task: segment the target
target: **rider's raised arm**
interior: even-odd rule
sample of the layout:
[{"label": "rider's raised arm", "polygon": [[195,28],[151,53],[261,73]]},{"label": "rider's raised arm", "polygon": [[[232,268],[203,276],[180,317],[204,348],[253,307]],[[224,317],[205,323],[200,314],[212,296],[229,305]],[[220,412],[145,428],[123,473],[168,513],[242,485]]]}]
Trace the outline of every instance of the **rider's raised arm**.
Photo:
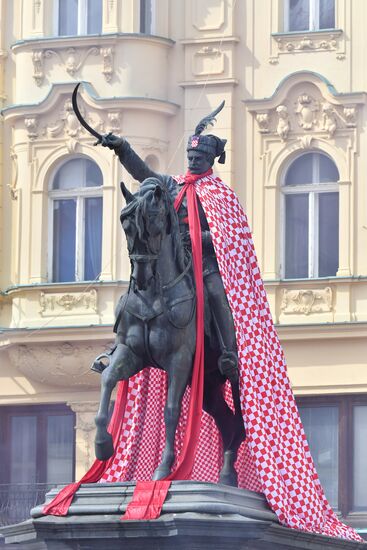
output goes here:
[{"label": "rider's raised arm", "polygon": [[102,137],[102,145],[115,151],[118,156],[121,163],[134,179],[142,183],[147,177],[155,177],[160,178],[161,176],[153,171],[149,167],[132,148],[126,139],[111,134]]}]

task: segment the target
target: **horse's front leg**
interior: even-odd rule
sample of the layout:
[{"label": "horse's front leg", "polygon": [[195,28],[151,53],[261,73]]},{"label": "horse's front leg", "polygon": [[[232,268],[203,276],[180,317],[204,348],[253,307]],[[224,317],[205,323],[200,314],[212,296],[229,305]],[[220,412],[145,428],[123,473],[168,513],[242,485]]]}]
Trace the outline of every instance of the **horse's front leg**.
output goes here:
[{"label": "horse's front leg", "polygon": [[164,415],[166,434],[166,438],[165,447],[162,456],[161,462],[155,471],[153,476],[153,480],[163,479],[171,473],[171,468],[175,459],[174,448],[175,434],[181,410],[182,399],[191,374],[192,364],[192,355],[187,349],[186,352],[181,354],[175,354],[169,362],[165,364],[168,376],[168,389]]},{"label": "horse's front leg", "polygon": [[103,461],[107,460],[113,455],[114,451],[112,436],[107,430],[109,406],[112,392],[118,381],[128,378],[137,372],[142,368],[141,360],[132,352],[127,345],[119,343],[111,356],[110,365],[102,372],[101,379],[101,396],[99,409],[95,418],[95,422],[97,428],[95,440],[95,452],[96,458]]}]

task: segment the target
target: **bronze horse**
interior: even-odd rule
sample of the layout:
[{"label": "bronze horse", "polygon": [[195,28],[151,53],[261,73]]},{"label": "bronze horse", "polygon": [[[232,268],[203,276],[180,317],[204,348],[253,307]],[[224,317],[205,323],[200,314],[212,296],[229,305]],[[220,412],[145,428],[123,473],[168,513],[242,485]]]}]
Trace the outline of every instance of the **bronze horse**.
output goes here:
[{"label": "bronze horse", "polygon": [[[119,380],[126,380],[148,366],[164,369],[168,378],[168,391],[164,414],[166,438],[162,459],[153,476],[154,480],[162,479],[170,474],[174,459],[174,442],[184,391],[190,382],[196,343],[195,308],[196,301],[190,254],[181,239],[178,220],[171,197],[160,180],[151,177],[142,184],[139,193],[131,194],[122,183],[121,188],[127,204],[121,213],[120,219],[126,235],[129,255],[132,269],[129,290],[119,301],[115,329],[117,334],[115,346],[106,366],[96,360],[95,365],[102,373],[100,406],[96,418],[97,431],[95,445],[97,459],[106,460],[114,453],[112,438],[107,429],[108,410],[112,391]],[[238,383],[232,385],[236,413],[232,412],[224,399],[222,389],[226,380],[217,367],[221,351],[217,342],[209,308],[205,307],[205,362],[203,407],[214,419],[223,439],[224,459],[219,482],[237,486],[237,477],[234,466],[239,446],[246,436],[239,404]]]}]

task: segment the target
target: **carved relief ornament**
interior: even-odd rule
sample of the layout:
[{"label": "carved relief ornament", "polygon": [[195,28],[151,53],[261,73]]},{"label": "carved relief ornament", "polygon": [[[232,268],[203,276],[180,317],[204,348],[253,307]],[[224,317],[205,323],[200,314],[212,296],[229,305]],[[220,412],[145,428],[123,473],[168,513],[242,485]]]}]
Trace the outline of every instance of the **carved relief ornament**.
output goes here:
[{"label": "carved relief ornament", "polygon": [[46,345],[34,345],[32,344],[11,346],[8,351],[9,357],[11,362],[26,378],[50,385],[66,387],[94,387],[98,386],[99,382],[94,373],[90,371],[90,365],[96,356],[97,356],[105,350],[105,345],[102,343],[94,343],[86,344],[74,342],[73,343],[65,342],[63,343],[49,343]]},{"label": "carved relief ornament", "polygon": [[80,70],[89,56],[101,56],[103,64],[102,72],[107,82],[111,81],[114,72],[113,65],[114,51],[112,47],[100,47],[94,46],[89,48],[77,48],[73,47],[69,48],[65,51],[61,49],[48,49],[44,50],[40,49],[32,51],[33,77],[37,86],[41,86],[45,76],[45,60],[53,56],[57,56],[67,73],[73,78]]},{"label": "carved relief ornament", "polygon": [[55,315],[55,311],[60,314],[64,313],[68,313],[74,310],[78,314],[82,313],[89,314],[93,312],[97,312],[97,291],[93,289],[89,291],[80,293],[47,293],[41,292],[39,300],[40,304],[40,313],[42,316]]},{"label": "carved relief ornament", "polygon": [[283,296],[280,308],[283,313],[288,314],[296,313],[301,314],[308,315],[312,313],[323,313],[332,311],[332,291],[330,287],[316,290],[310,289],[301,289],[295,290],[283,289]]},{"label": "carved relief ornament", "polygon": [[318,103],[309,94],[305,93],[299,96],[297,100],[295,111],[297,113],[299,125],[306,130],[312,129],[317,123],[317,119],[315,113],[319,110]]},{"label": "carved relief ornament", "polygon": [[333,138],[338,129],[349,128],[353,128],[357,127],[358,109],[357,105],[349,105],[344,107],[341,105],[336,105],[322,99],[317,100],[307,93],[300,94],[294,104],[295,106],[293,110],[289,105],[281,104],[272,109],[257,111],[254,114],[260,134],[277,134],[282,141],[286,141],[289,137],[291,131],[295,134],[302,134],[307,130],[307,134],[295,136],[302,144],[302,148],[309,148],[311,142],[314,138],[312,134],[316,132],[323,134],[329,139]]},{"label": "carved relief ornament", "polygon": [[344,60],[346,56],[345,53],[345,34],[341,31],[336,31],[332,32],[326,31],[318,31],[317,34],[310,32],[303,35],[291,33],[274,33],[269,60],[269,64],[277,64],[280,60],[280,56],[290,54],[300,54],[310,52],[335,52],[337,60]]}]

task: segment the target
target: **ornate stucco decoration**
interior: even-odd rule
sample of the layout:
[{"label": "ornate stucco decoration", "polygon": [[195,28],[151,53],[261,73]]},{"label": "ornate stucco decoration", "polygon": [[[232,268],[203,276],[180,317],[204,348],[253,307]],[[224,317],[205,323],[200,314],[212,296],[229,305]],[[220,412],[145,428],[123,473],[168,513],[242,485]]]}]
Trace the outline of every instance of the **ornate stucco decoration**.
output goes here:
[{"label": "ornate stucco decoration", "polygon": [[[357,106],[353,106],[345,108],[322,100],[317,101],[307,94],[301,94],[294,103],[295,107],[293,111],[297,117],[292,116],[292,109],[290,103],[286,104],[282,104],[266,112],[255,112],[255,116],[258,128],[260,134],[275,134],[279,137],[281,141],[287,141],[291,133],[295,136],[300,133],[298,140],[302,143],[302,148],[308,148],[314,136],[308,132],[316,133],[322,135],[329,139],[333,138],[338,129],[349,128],[355,128],[357,124],[357,116],[358,110]],[[305,130],[308,134],[304,135]]]},{"label": "ornate stucco decoration", "polygon": [[[81,136],[87,136],[89,140],[90,137],[78,121],[73,110],[71,101],[69,98],[63,101],[63,105],[59,112],[57,119],[43,125],[40,131],[41,135],[50,139],[55,138],[63,137],[67,148],[69,152],[73,152],[77,149],[78,141]],[[102,119],[95,113],[90,112],[86,116],[86,110],[81,105],[80,109],[83,115],[86,119],[97,131],[104,132],[104,125]]]},{"label": "ornate stucco decoration", "polygon": [[27,132],[27,135],[30,140],[35,140],[38,136],[38,117],[34,116],[35,117],[29,116],[24,119],[24,124],[26,128]]},{"label": "ornate stucco decoration", "polygon": [[337,117],[336,112],[331,104],[327,102],[322,104],[322,111],[323,129],[326,131],[329,138],[333,137],[334,134],[337,128]]},{"label": "ornate stucco decoration", "polygon": [[269,133],[270,131],[270,126],[269,128],[270,122],[270,117],[269,112],[259,112],[257,113],[256,114],[256,119],[260,133]]},{"label": "ornate stucco decoration", "polygon": [[269,64],[277,64],[280,60],[280,56],[287,54],[300,54],[310,52],[330,52],[336,54],[337,59],[341,60],[345,59],[345,38],[344,33],[337,29],[332,32],[328,31],[306,32],[305,34],[292,32],[288,33],[272,33],[273,41],[269,58]]},{"label": "ornate stucco decoration", "polygon": [[295,110],[298,116],[298,120],[299,124],[303,129],[307,130],[312,129],[317,122],[316,113],[319,109],[318,104],[315,99],[308,94],[304,93],[298,97],[296,105]]},{"label": "ornate stucco decoration", "polygon": [[94,420],[99,404],[98,402],[69,402],[68,404],[72,411],[76,413],[76,437],[77,441],[81,439],[84,449],[84,469],[87,470],[92,464],[94,457],[93,446],[94,448],[94,439],[96,427]]},{"label": "ornate stucco decoration", "polygon": [[[248,102],[257,124],[258,130],[265,140],[267,135],[272,139],[277,138],[282,142],[288,142],[296,139],[302,148],[309,148],[312,140],[321,138],[329,140],[336,139],[339,133],[344,135],[345,131],[357,128],[359,107],[358,103],[363,103],[360,98],[357,103],[349,103],[347,93],[344,100],[343,94],[331,95],[330,90],[331,86],[326,87],[324,83],[316,85],[317,76],[312,74],[313,83],[302,80],[287,89],[287,93],[279,92],[272,98],[256,101],[252,100]],[[293,79],[300,78],[298,73]]]},{"label": "ornate stucco decoration", "polygon": [[225,56],[224,52],[220,49],[213,46],[207,45],[202,47],[194,53],[193,60],[192,75],[197,76],[214,75],[223,74],[225,70]]},{"label": "ornate stucco decoration", "polygon": [[288,314],[301,314],[308,315],[314,313],[323,313],[332,311],[332,291],[330,287],[316,290],[312,289],[298,289],[296,290],[284,289],[280,308],[283,313]]},{"label": "ornate stucco decoration", "polygon": [[299,138],[298,142],[301,149],[311,149],[312,147],[313,137],[310,135],[304,135]]},{"label": "ornate stucco decoration", "polygon": [[18,191],[19,191],[17,187],[18,175],[18,157],[13,147],[11,147],[10,152],[10,157],[12,162],[13,170],[11,179],[11,183],[7,185],[9,189],[11,198],[13,200],[17,200],[18,196]]},{"label": "ornate stucco decoration", "polygon": [[276,130],[276,132],[280,138],[284,141],[287,139],[290,129],[290,119],[288,109],[285,105],[280,105],[276,108],[276,112],[278,116],[278,120]]},{"label": "ornate stucco decoration", "polygon": [[107,82],[109,82],[112,80],[113,72],[113,63],[114,49],[111,47],[104,47],[100,49],[100,53],[103,59],[103,64],[102,73],[104,76]]},{"label": "ornate stucco decoration", "polygon": [[95,357],[105,350],[105,345],[102,343],[97,343],[85,344],[77,342],[67,342],[59,343],[47,343],[47,345],[31,344],[14,345],[9,348],[8,352],[11,363],[27,378],[42,383],[53,386],[71,388],[89,388],[98,387],[100,383],[99,377],[90,371],[90,366]]},{"label": "ornate stucco decoration", "polygon": [[58,57],[66,72],[73,78],[82,68],[89,56],[101,56],[102,60],[102,72],[107,82],[111,81],[113,74],[113,61],[114,51],[112,47],[102,47],[92,46],[88,48],[82,47],[70,47],[66,49],[59,48],[47,49],[41,49],[33,50],[32,54],[33,70],[33,77],[38,87],[41,86],[45,77],[45,60],[53,56]]},{"label": "ornate stucco decoration", "polygon": [[107,118],[108,120],[106,128],[107,132],[118,133],[120,132],[121,128],[121,123],[120,112],[118,111],[111,111],[107,113]]},{"label": "ornate stucco decoration", "polygon": [[357,107],[355,106],[345,106],[343,110],[344,119],[347,127],[350,128],[355,128],[357,124]]},{"label": "ornate stucco decoration", "polygon": [[80,315],[82,314],[89,315],[94,312],[98,312],[97,303],[97,293],[95,289],[84,292],[62,293],[49,293],[41,292],[39,300],[40,306],[40,313],[42,317],[66,315]]}]

